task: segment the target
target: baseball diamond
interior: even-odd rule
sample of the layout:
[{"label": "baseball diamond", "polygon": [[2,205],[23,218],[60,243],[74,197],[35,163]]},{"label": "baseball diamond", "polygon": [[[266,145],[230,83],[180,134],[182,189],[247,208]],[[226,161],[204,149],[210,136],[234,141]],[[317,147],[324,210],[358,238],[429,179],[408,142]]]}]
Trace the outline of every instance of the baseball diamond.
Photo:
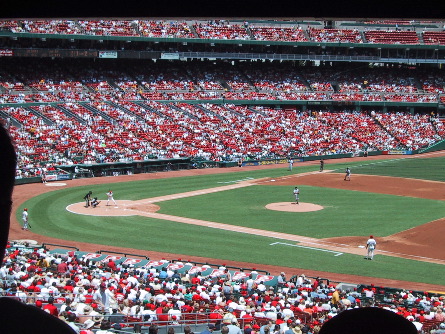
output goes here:
[{"label": "baseball diamond", "polygon": [[[65,187],[48,187],[42,184],[17,185],[14,194],[15,219],[10,232],[11,239],[32,239],[37,241],[78,247],[81,251],[95,251],[99,248],[111,251],[122,251],[147,255],[151,258],[188,258],[195,261],[216,263],[223,261],[228,265],[262,268],[276,274],[284,270],[325,277],[339,281],[355,283],[367,283],[443,292],[443,284],[434,278],[427,280],[423,277],[404,279],[405,274],[385,277],[379,273],[375,278],[363,268],[363,262],[353,263],[364,256],[363,246],[370,232],[376,236],[379,244],[372,270],[379,267],[405,266],[407,261],[414,266],[430,265],[439,267],[426,268],[431,272],[444,270],[445,252],[441,241],[445,227],[444,182],[385,176],[360,174],[360,167],[395,157],[375,157],[342,159],[328,164],[328,168],[320,174],[317,161],[295,163],[293,174],[283,173],[284,165],[250,166],[239,168],[217,168],[70,180]],[[357,217],[355,212],[348,210],[363,210],[358,203],[355,209],[346,205],[354,199],[363,200],[370,211],[361,211],[358,217],[371,213],[378,218],[379,207],[372,207],[388,201],[399,202],[406,209],[408,216],[397,218],[385,227],[379,224],[369,229],[370,220],[364,216],[347,227],[341,226],[341,219],[347,220],[349,216]],[[283,241],[267,249],[268,258],[251,254],[213,250],[183,240],[185,235],[202,243],[201,233],[216,246],[228,245],[242,249],[242,241],[271,245],[278,240]],[[86,208],[82,199],[84,189],[93,191],[93,196],[103,193],[112,182],[117,207],[100,205],[96,208]],[[33,213],[33,230],[25,233],[21,230],[17,214],[25,204]],[[339,215],[340,220],[333,220],[337,226],[327,226],[330,220],[318,221],[319,237],[304,234],[306,230],[324,216],[309,218],[311,214]],[[301,260],[292,264],[278,259],[281,252],[292,252],[293,256],[314,256],[312,267]],[[303,189],[300,206],[293,204],[288,192],[296,185]],[[144,195],[128,191],[141,182],[152,182]],[[350,164],[355,176],[351,182],[343,182],[344,164]],[[74,201],[54,211],[58,203],[51,194]],[[335,269],[335,261],[350,260],[351,272],[342,268]],[[347,200],[339,202],[316,199],[319,195],[331,197],[349,196]],[[408,158],[434,158],[445,156],[443,151]],[[289,209],[283,210],[284,219],[269,215],[280,214],[276,207],[288,203]],[[321,270],[320,261],[332,262],[331,269]],[[261,216],[276,219],[273,224],[261,222]],[[188,190],[187,178],[192,178],[195,189]],[[249,216],[259,220],[257,224],[245,222]],[[163,192],[157,187],[169,188],[168,182],[173,182],[172,188]],[[407,224],[405,217],[411,216],[414,224]],[[204,181],[212,173],[215,182]],[[142,218],[145,226],[142,230],[137,219]],[[62,212],[57,218],[51,217],[54,212]],[[219,203],[232,206],[231,208],[219,207]],[[234,211],[240,219],[232,216],[229,211]],[[363,197],[369,193],[377,198]],[[335,253],[316,251],[325,249]],[[412,211],[412,205],[421,205]],[[287,244],[302,246],[290,248]],[[243,178],[246,173],[254,177]],[[121,231],[123,237],[115,237]],[[72,239],[65,241],[63,235]],[[180,247],[171,247],[176,242]],[[169,249],[179,251],[172,254]],[[238,202],[241,209],[234,206]],[[311,212],[315,206],[319,210]],[[114,237],[106,237],[110,232]],[[239,180],[232,183],[226,180]],[[163,233],[159,229],[169,230]],[[257,178],[255,172],[261,173]]]}]

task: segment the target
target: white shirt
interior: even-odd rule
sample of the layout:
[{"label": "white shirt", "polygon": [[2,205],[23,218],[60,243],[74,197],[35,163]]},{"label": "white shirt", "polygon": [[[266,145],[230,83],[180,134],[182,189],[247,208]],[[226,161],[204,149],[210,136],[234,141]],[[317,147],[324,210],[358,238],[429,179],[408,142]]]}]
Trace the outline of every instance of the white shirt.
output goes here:
[{"label": "white shirt", "polygon": [[376,246],[376,242],[375,239],[371,238],[369,240],[368,238],[367,244],[368,248],[372,250],[373,248],[374,250]]}]

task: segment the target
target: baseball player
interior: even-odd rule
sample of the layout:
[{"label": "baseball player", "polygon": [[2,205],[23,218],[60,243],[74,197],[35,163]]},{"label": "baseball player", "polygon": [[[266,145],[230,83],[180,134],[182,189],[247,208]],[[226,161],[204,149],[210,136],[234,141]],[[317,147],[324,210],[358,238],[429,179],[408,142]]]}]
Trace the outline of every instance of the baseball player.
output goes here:
[{"label": "baseball player", "polygon": [[320,170],[318,171],[322,172],[324,169],[324,160],[322,160],[324,159],[320,160]]},{"label": "baseball player", "polygon": [[109,206],[109,202],[112,201],[116,207],[117,205],[117,204],[114,199],[113,196],[114,195],[112,191],[110,190],[106,193],[107,197],[107,204],[105,205]]},{"label": "baseball player", "polygon": [[293,167],[293,160],[294,159],[290,158],[288,160],[289,171],[292,171]]},{"label": "baseball player", "polygon": [[371,235],[368,240],[366,245],[367,253],[367,257],[365,257],[369,260],[373,260],[374,252],[374,251],[376,247],[376,241],[373,236],[374,235]]},{"label": "baseball player", "polygon": [[94,197],[91,201],[91,205],[93,208],[97,207],[100,203],[100,201],[98,201],[97,197]]},{"label": "baseball player", "polygon": [[300,191],[298,187],[295,187],[293,191],[294,197],[295,195],[295,200],[296,204],[299,204],[299,195]]},{"label": "baseball player", "polygon": [[350,179],[351,171],[349,167],[347,167],[345,173],[346,173],[345,176],[344,180],[346,181],[350,181]]},{"label": "baseball player", "polygon": [[29,227],[28,220],[28,209],[26,208],[24,208],[22,214],[23,225],[22,230],[26,230],[27,231]]}]

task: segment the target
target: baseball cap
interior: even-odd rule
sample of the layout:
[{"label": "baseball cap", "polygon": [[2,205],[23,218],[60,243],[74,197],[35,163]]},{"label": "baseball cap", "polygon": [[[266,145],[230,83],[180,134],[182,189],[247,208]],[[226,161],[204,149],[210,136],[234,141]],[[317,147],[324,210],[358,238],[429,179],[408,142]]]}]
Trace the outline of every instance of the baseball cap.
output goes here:
[{"label": "baseball cap", "polygon": [[210,329],[216,329],[216,326],[213,324],[209,324],[208,327]]}]

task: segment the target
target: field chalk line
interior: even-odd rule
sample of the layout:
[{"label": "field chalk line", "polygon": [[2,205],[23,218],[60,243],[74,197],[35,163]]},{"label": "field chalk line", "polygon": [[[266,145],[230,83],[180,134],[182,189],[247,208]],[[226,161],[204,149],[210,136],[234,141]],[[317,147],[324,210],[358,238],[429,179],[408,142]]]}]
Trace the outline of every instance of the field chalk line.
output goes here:
[{"label": "field chalk line", "polygon": [[278,242],[277,242],[269,244],[272,246],[277,245],[282,245],[294,247],[302,248],[319,251],[326,252],[328,252],[336,254],[336,255],[333,256],[338,256],[343,255],[343,253],[329,250],[317,248],[304,246],[293,244]]}]

